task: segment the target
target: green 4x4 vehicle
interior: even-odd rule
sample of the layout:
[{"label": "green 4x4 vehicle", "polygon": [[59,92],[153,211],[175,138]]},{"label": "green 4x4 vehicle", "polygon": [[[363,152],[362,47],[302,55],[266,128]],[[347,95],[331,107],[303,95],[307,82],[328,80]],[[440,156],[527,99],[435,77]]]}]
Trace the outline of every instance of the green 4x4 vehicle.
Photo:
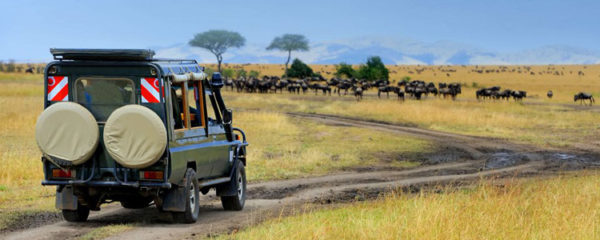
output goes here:
[{"label": "green 4x4 vehicle", "polygon": [[124,208],[144,208],[154,203],[159,210],[172,213],[174,221],[189,223],[197,221],[199,210],[199,193],[207,194],[210,189],[215,189],[225,210],[243,210],[246,194],[246,138],[243,131],[232,126],[232,113],[225,105],[220,92],[223,85],[220,74],[215,73],[209,81],[196,60],[177,60],[155,59],[153,50],[121,49],[50,49],[56,61],[48,64],[45,70],[45,87],[44,110],[38,118],[35,131],[36,141],[42,153],[42,160],[45,177],[41,185],[57,185],[56,207],[61,210],[66,221],[86,221],[90,210],[100,210],[100,204],[118,201]]}]

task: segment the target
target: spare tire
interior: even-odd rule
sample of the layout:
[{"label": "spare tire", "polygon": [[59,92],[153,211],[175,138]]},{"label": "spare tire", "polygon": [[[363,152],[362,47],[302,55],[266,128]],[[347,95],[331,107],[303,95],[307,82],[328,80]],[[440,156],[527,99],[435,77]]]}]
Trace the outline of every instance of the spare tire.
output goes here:
[{"label": "spare tire", "polygon": [[132,104],[121,107],[113,111],[107,120],[104,129],[103,140],[107,151],[113,159],[123,166],[130,168],[142,168],[147,167],[153,164],[161,157],[165,150],[167,142],[167,135],[165,126],[159,116],[147,107]]},{"label": "spare tire", "polygon": [[41,151],[54,162],[63,166],[77,165],[86,162],[93,154],[97,147],[99,139],[99,130],[98,125],[93,115],[85,108],[79,104],[72,102],[59,102],[53,104],[45,109],[38,118],[35,130],[35,136],[37,144]]}]

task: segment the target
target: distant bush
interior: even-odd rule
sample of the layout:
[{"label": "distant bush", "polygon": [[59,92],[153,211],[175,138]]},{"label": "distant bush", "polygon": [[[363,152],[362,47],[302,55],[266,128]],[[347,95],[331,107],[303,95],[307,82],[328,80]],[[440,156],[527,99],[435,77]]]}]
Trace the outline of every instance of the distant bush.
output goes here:
[{"label": "distant bush", "polygon": [[313,76],[314,74],[313,70],[306,64],[304,63],[300,60],[296,58],[293,62],[288,70],[287,70],[286,74],[288,77],[297,78],[304,78]]},{"label": "distant bush", "polygon": [[259,71],[251,70],[248,75],[250,76],[248,77],[252,77],[257,78],[260,74],[260,72]]},{"label": "distant bush", "polygon": [[238,78],[244,77],[245,79],[247,76],[247,72],[243,69],[239,69],[235,71],[235,77]]},{"label": "distant bush", "polygon": [[374,56],[367,59],[367,64],[361,65],[357,73],[357,78],[365,79],[370,81],[381,80],[389,80],[389,71],[382,62],[381,58],[377,56]]},{"label": "distant bush", "polygon": [[6,72],[15,72],[16,70],[15,60],[9,60],[8,64],[7,62],[5,69],[6,67]]},{"label": "distant bush", "polygon": [[222,76],[225,77],[229,78],[233,78],[234,74],[234,70],[230,68],[226,68],[222,70]]},{"label": "distant bush", "polygon": [[335,76],[339,78],[344,76],[348,78],[350,78],[355,77],[356,73],[356,72],[352,67],[350,64],[347,64],[343,62],[337,65],[336,66],[336,71]]}]

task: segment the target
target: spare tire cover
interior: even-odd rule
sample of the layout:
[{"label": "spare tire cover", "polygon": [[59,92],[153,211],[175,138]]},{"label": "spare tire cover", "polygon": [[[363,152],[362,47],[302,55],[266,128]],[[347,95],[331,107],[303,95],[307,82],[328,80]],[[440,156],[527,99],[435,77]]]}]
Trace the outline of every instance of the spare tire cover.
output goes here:
[{"label": "spare tire cover", "polygon": [[152,165],[161,157],[165,150],[167,142],[167,135],[165,127],[162,121],[158,115],[147,107],[132,104],[121,107],[112,112],[105,124],[103,138],[106,149],[110,156],[121,165],[130,168],[143,168]]},{"label": "spare tire cover", "polygon": [[99,130],[98,125],[93,115],[85,108],[79,104],[71,102],[58,102],[50,106],[43,111],[38,118],[35,131],[35,136],[37,144],[41,151],[61,165],[77,165],[85,162],[92,156],[97,147],[99,139]]}]

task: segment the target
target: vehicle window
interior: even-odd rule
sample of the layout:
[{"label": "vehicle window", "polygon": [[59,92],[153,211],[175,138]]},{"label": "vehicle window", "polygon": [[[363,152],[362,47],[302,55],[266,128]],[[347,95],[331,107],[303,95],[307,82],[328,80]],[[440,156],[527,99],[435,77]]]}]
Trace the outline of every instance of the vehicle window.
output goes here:
[{"label": "vehicle window", "polygon": [[203,126],[204,121],[204,117],[202,113],[203,111],[201,101],[202,95],[201,95],[197,86],[199,84],[195,84],[192,82],[189,83],[187,98],[188,98],[188,104],[190,116],[191,127],[198,127]]},{"label": "vehicle window", "polygon": [[84,77],[76,79],[75,89],[76,91],[75,101],[87,108],[93,114],[97,121],[105,121],[112,112],[113,111],[121,106],[134,103],[134,86],[132,80],[125,78],[105,78]]},{"label": "vehicle window", "polygon": [[173,118],[174,122],[173,125],[174,129],[180,129],[184,128],[184,120],[182,104],[183,104],[181,92],[181,88],[174,85],[171,89],[171,93]]}]

